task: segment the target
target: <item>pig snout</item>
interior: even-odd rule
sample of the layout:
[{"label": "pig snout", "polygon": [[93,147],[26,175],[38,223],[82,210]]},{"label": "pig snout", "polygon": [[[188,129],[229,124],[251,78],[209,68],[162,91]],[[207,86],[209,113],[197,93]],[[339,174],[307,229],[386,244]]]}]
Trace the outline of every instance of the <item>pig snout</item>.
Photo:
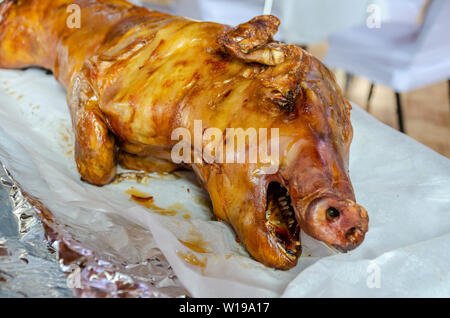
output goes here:
[{"label": "pig snout", "polygon": [[349,199],[342,199],[331,196],[329,197],[323,197],[316,199],[310,203],[304,215],[303,228],[307,234],[327,244],[332,246],[342,252],[346,252],[355,248],[361,244],[364,239],[365,234],[368,230],[368,215],[365,209]]}]

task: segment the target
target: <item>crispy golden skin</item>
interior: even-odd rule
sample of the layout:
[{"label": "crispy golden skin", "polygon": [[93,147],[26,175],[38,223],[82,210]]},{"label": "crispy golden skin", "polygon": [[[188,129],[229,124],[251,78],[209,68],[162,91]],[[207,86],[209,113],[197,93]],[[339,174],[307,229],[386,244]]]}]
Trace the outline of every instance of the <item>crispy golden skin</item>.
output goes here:
[{"label": "crispy golden skin", "polygon": [[[291,241],[282,248],[267,219],[266,210],[274,204],[268,192],[269,185],[276,182],[286,188],[300,228],[315,238],[345,251],[355,248],[361,243],[368,228],[367,212],[357,204],[348,174],[348,157],[352,134],[349,104],[342,96],[333,75],[322,63],[299,48],[272,41],[280,23],[274,16],[260,16],[235,28],[214,23],[193,21],[139,8],[121,0],[6,0],[0,6],[0,68],[20,68],[38,66],[52,70],[56,78],[68,91],[68,99],[76,141],[76,162],[83,180],[98,186],[108,184],[114,178],[117,160],[129,168],[159,171],[172,171],[179,167],[170,161],[170,150],[176,142],[170,139],[174,128],[183,127],[189,129],[193,136],[194,120],[202,120],[203,128],[216,127],[223,131],[228,127],[241,128],[279,128],[281,161],[279,171],[273,174],[260,174],[261,164],[193,163],[191,167],[211,197],[215,215],[230,224],[253,257],[266,265],[281,269],[295,267],[301,248],[286,250]],[[66,21],[71,13],[66,10],[71,3],[81,7],[81,28],[69,28]]]}]

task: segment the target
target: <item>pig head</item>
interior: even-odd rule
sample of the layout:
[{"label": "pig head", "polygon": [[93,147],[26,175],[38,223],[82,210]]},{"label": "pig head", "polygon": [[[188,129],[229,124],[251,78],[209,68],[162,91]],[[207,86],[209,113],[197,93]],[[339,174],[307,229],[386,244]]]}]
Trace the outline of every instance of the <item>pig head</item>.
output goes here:
[{"label": "pig head", "polygon": [[343,252],[353,249],[360,245],[368,229],[368,216],[364,208],[357,204],[348,171],[349,150],[353,135],[350,119],[351,106],[342,95],[333,75],[320,61],[298,47],[285,45],[272,40],[272,32],[276,32],[277,19],[265,16],[256,18],[248,23],[227,31],[219,37],[218,41],[224,52],[236,58],[269,66],[256,76],[251,85],[240,98],[247,101],[244,109],[252,109],[258,116],[242,114],[244,118],[236,121],[245,128],[279,128],[278,155],[275,173],[265,173],[268,163],[242,164],[194,165],[194,169],[210,194],[216,215],[231,224],[253,257],[266,265],[281,269],[288,269],[296,265],[301,249],[300,230],[316,239]]}]

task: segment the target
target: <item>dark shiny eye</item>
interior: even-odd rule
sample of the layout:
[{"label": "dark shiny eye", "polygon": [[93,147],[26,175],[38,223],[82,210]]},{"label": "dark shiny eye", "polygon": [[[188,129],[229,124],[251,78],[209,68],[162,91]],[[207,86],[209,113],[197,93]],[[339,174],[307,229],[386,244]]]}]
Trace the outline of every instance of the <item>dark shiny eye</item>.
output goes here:
[{"label": "dark shiny eye", "polygon": [[340,212],[335,208],[331,207],[329,208],[328,208],[326,212],[326,216],[328,220],[332,220],[340,216]]}]

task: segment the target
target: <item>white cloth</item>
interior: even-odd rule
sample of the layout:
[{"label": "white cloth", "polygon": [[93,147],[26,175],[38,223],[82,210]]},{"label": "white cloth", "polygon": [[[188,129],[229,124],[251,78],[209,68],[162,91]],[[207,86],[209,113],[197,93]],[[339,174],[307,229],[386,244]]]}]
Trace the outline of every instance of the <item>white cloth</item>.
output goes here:
[{"label": "white cloth", "polygon": [[286,42],[304,45],[308,45],[324,41],[333,33],[339,30],[345,29],[353,25],[362,23],[365,19],[368,0],[345,0],[341,1],[329,0],[317,0],[313,1],[303,0],[282,0],[276,1],[275,6],[280,8],[281,17],[282,21],[281,28]]},{"label": "white cloth", "polygon": [[415,23],[424,3],[424,0],[337,0],[275,0],[275,6],[280,14],[282,22],[281,27],[285,42],[307,45],[325,41],[333,34],[346,29],[355,25],[365,24],[368,19],[373,12],[369,8],[370,5],[376,5],[378,10],[381,23],[392,22]]},{"label": "white cloth", "polygon": [[[134,229],[124,229],[110,216],[119,215],[151,231],[181,281],[194,297],[318,297],[322,296],[341,297],[388,297],[429,296],[450,297],[450,160],[379,122],[356,106],[352,112],[352,120],[355,130],[350,156],[350,171],[358,202],[367,208],[370,218],[370,229],[363,244],[349,254],[331,255],[329,250],[308,237],[303,237],[304,253],[297,267],[285,272],[267,268],[251,259],[236,241],[233,231],[225,224],[212,221],[210,212],[195,202],[193,194],[201,194],[199,187],[188,180],[151,180],[147,187],[130,182],[98,188],[81,182],[70,150],[73,142],[64,92],[54,79],[41,71],[32,69],[25,71],[0,70],[0,159],[26,191],[42,200],[60,222],[91,233],[91,241],[79,243],[95,247],[100,242],[117,253],[134,253],[130,263],[143,261],[147,257],[145,246],[134,246],[127,237]],[[188,221],[181,216],[161,216],[131,202],[124,191],[132,185],[155,197],[156,204],[163,206],[181,202],[192,216]],[[207,242],[209,253],[199,254],[191,251],[180,243],[179,239],[187,241],[193,230]],[[185,263],[178,252],[186,253],[191,252],[206,263],[204,269]]]},{"label": "white cloth", "polygon": [[173,0],[167,1],[167,5],[165,6],[155,4],[154,1],[138,0],[133,0],[133,3],[139,5],[143,5],[151,9],[158,10],[199,20],[216,22],[235,26],[251,19],[256,16],[263,14],[264,8],[264,0]]},{"label": "white cloth", "polygon": [[[327,40],[331,34],[355,25],[365,22],[368,16],[367,9],[369,4],[376,4],[380,8],[382,21],[411,22],[416,21],[425,0],[311,0],[273,0],[272,14],[278,16],[282,22],[277,38],[290,43],[301,44],[312,44]],[[144,5],[152,9],[165,11],[174,14],[186,16],[194,19],[211,21],[235,26],[251,19],[256,16],[263,14],[265,0],[167,0],[168,6],[154,5],[155,1],[137,0],[131,0],[137,4]]]},{"label": "white cloth", "polygon": [[450,2],[446,0],[433,0],[429,7],[422,26],[403,22],[391,22],[383,23],[379,29],[375,28],[371,29],[363,25],[357,26],[335,34],[330,39],[329,48],[325,61],[329,66],[342,69],[352,74],[365,77],[374,83],[388,86],[399,92],[405,92],[426,86],[450,78],[450,35],[448,31],[450,27],[450,21],[447,17],[450,13]]}]

